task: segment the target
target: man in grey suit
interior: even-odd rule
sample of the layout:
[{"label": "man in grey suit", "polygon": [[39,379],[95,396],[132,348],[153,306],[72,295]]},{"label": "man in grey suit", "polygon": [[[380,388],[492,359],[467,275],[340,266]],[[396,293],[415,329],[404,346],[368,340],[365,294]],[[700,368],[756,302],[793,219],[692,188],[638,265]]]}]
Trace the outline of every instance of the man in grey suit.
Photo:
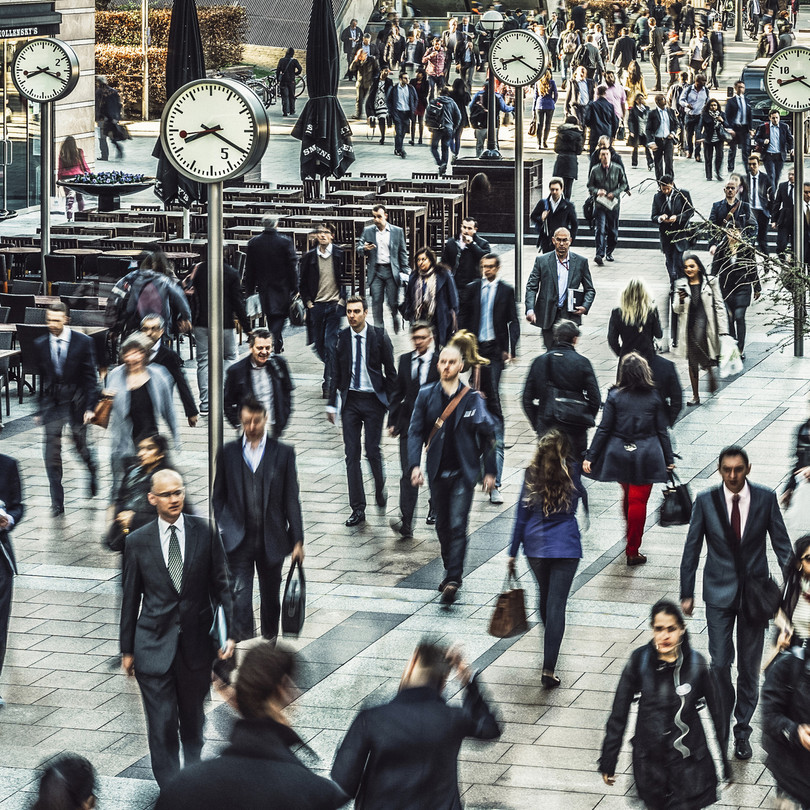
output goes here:
[{"label": "man in grey suit", "polygon": [[[199,762],[203,745],[204,701],[210,689],[212,664],[216,656],[209,632],[215,618],[211,603],[221,605],[227,631],[231,628],[232,608],[231,592],[225,553],[219,536],[205,519],[183,514],[185,490],[180,474],[168,469],[153,474],[148,500],[156,509],[159,517],[128,536],[124,553],[120,643],[123,667],[128,675],[135,675],[140,688],[147,722],[152,771],[161,788],[180,770],[179,744],[182,740],[184,765]],[[223,660],[233,656],[234,641],[229,637],[216,654]]]},{"label": "man in grey suit", "polygon": [[587,314],[595,297],[595,289],[593,285],[587,259],[570,251],[571,235],[566,228],[558,228],[553,235],[554,251],[537,257],[525,290],[526,320],[542,329],[544,344],[547,350],[553,344],[553,326],[558,320],[566,318],[579,325],[583,314]]},{"label": "man in grey suit", "polygon": [[[718,465],[723,484],[703,492],[695,500],[680,567],[681,605],[686,616],[693,614],[696,571],[704,539],[707,544],[707,557],[704,571],[703,588],[711,663],[718,685],[727,724],[734,713],[734,752],[737,759],[746,760],[752,756],[750,723],[758,701],[759,672],[763,646],[765,625],[755,626],[744,617],[742,601],[745,591],[740,572],[745,580],[765,580],[769,571],[765,545],[766,533],[770,536],[772,547],[783,570],[791,560],[791,546],[774,491],[746,481],[751,468],[746,451],[737,445],[721,450]],[[737,685],[735,706],[735,690],[730,676],[735,654],[733,637],[735,622],[737,626]]]},{"label": "man in grey suit", "polygon": [[377,204],[372,209],[373,225],[366,227],[358,242],[356,250],[358,257],[365,255],[367,260],[367,278],[372,304],[372,312],[375,326],[384,328],[383,307],[383,299],[387,303],[392,315],[394,332],[399,333],[400,323],[398,311],[399,289],[402,281],[401,274],[408,275],[410,271],[408,254],[404,230],[388,222],[387,210],[383,204]]}]

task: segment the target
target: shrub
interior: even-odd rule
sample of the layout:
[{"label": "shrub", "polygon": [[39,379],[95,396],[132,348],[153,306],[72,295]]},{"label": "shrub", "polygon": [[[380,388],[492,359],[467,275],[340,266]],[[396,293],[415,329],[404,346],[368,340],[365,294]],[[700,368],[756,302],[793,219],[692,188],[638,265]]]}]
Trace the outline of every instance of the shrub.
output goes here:
[{"label": "shrub", "polygon": [[[97,44],[95,49],[96,69],[97,74],[106,76],[110,84],[120,92],[124,116],[140,118],[143,85],[142,66],[142,56],[140,48]],[[150,117],[159,116],[166,101],[165,77],[166,73],[166,48],[152,47],[148,49],[149,71],[149,97]]]}]

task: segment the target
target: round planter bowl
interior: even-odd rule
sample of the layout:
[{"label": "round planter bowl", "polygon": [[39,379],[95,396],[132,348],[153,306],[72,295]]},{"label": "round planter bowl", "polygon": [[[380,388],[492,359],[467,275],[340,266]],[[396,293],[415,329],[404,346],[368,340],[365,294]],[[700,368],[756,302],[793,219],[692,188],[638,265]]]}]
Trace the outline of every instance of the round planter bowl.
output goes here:
[{"label": "round planter bowl", "polygon": [[155,178],[149,178],[140,182],[114,184],[73,182],[69,180],[57,181],[57,185],[69,188],[84,195],[98,196],[98,211],[103,212],[110,212],[120,208],[120,197],[129,195],[143,191],[155,184]]}]

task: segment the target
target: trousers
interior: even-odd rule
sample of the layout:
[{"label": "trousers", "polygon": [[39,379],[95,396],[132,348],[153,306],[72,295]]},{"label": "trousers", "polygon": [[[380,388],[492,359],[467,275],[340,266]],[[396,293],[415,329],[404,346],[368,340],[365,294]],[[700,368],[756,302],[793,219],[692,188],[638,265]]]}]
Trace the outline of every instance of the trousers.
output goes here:
[{"label": "trousers", "polygon": [[544,628],[544,646],[543,669],[552,671],[556,669],[559,652],[565,629],[567,600],[580,560],[576,558],[527,558],[538,585],[539,595],[539,611]]},{"label": "trousers", "polygon": [[[209,409],[209,331],[207,327],[194,326],[193,333],[196,346],[197,358],[197,377],[200,399],[200,409],[201,413],[207,413]],[[235,329],[223,329],[223,375],[236,360],[236,344]]]},{"label": "trousers", "polygon": [[66,404],[48,409],[43,416],[45,432],[44,443],[44,454],[52,507],[64,508],[64,491],[62,483],[63,466],[62,459],[62,434],[65,426],[69,425],[72,439],[78,453],[90,472],[92,478],[96,473],[96,464],[87,441],[87,426],[82,423],[81,418],[70,413],[70,406]]},{"label": "trousers", "polygon": [[750,132],[746,126],[732,125],[731,127],[735,133],[735,137],[729,145],[727,166],[729,173],[734,170],[736,155],[738,147],[739,146],[742,156],[744,166],[747,165],[747,161],[751,151],[751,145]]},{"label": "trousers", "polygon": [[253,603],[254,567],[258,577],[260,600],[260,619],[261,635],[267,639],[274,639],[278,637],[280,613],[280,590],[283,562],[272,564],[268,563],[265,557],[262,538],[247,537],[238,547],[228,554],[228,561],[233,579],[233,627],[232,636],[236,642],[255,638],[255,629]]},{"label": "trousers", "polygon": [[380,447],[384,418],[387,411],[375,394],[349,391],[343,406],[341,414],[350,506],[353,511],[365,512],[366,501],[361,464],[361,430],[365,430],[365,454],[371,468],[375,484],[375,491],[378,495],[384,492],[385,482],[384,466]]},{"label": "trousers", "polygon": [[395,327],[399,324],[398,314],[399,280],[392,275],[391,268],[378,266],[376,274],[370,285],[370,290],[372,302],[372,313],[375,325],[384,327],[383,300],[387,304],[391,312]]},{"label": "trousers", "polygon": [[345,309],[336,302],[314,302],[312,307],[308,309],[307,314],[315,353],[324,364],[324,383],[328,385],[334,373],[335,353],[338,335]]},{"label": "trousers", "polygon": [[614,210],[609,211],[602,206],[598,204],[594,206],[595,210],[595,231],[596,253],[597,257],[603,257],[607,255],[611,255],[615,249],[618,241],[618,234],[619,214],[620,208],[618,205]]},{"label": "trousers", "polygon": [[626,538],[627,542],[626,549],[627,556],[633,556],[638,554],[641,545],[643,532],[646,519],[646,509],[652,488],[652,484],[636,485],[621,483],[624,494],[623,508],[627,526]]},{"label": "trousers", "polygon": [[0,551],[0,674],[2,672],[7,646],[7,637],[11,610],[13,587],[13,572]]},{"label": "trousers", "polygon": [[474,487],[467,484],[459,472],[447,474],[440,473],[430,484],[432,502],[436,513],[436,530],[440,545],[446,580],[462,584],[464,563],[467,547],[467,535],[469,515],[474,491]]},{"label": "trousers", "polygon": [[403,523],[407,526],[412,526],[418,498],[418,488],[411,485],[410,468],[408,457],[408,439],[407,430],[399,435],[399,446],[401,470],[400,487],[400,512]]}]

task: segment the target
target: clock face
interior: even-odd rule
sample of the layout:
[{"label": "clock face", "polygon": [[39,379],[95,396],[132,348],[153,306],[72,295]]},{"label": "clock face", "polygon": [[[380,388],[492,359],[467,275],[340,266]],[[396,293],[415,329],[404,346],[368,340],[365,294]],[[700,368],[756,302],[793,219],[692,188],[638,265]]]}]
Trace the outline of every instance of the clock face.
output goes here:
[{"label": "clock face", "polygon": [[79,66],[77,57],[72,48],[65,43],[51,38],[43,38],[28,41],[17,51],[12,64],[12,79],[19,92],[28,99],[39,103],[56,101],[69,94],[75,86],[79,77]]},{"label": "clock face", "polygon": [[494,39],[489,52],[489,63],[498,79],[503,83],[514,86],[524,86],[536,82],[545,72],[549,60],[546,45],[532,32],[521,28],[501,33]]},{"label": "clock face", "polygon": [[161,122],[161,139],[166,155],[177,170],[187,177],[202,182],[212,183],[242,175],[255,166],[264,154],[269,138],[269,122],[266,110],[255,93],[242,83],[225,79],[206,79],[192,82],[179,89],[171,98],[164,109]]},{"label": "clock face", "polygon": [[810,49],[803,47],[789,47],[777,52],[766,67],[764,80],[765,88],[772,100],[779,106],[789,111],[798,112],[810,109]]}]

